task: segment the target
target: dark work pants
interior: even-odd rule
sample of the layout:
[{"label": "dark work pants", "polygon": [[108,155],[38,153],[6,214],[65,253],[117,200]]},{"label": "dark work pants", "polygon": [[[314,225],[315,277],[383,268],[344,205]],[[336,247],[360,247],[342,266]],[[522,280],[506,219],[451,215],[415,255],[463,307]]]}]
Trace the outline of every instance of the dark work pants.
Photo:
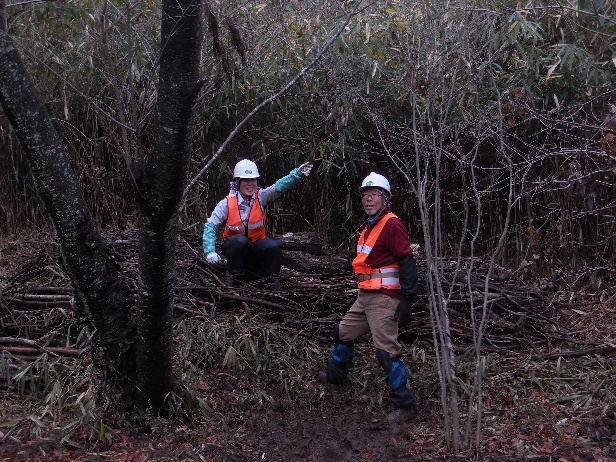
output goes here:
[{"label": "dark work pants", "polygon": [[248,276],[261,277],[277,276],[280,272],[282,261],[282,252],[283,242],[281,241],[269,238],[260,239],[251,244],[248,238],[242,234],[236,234],[224,240],[221,246],[221,250],[227,261],[227,271],[233,275],[240,275],[245,272]]}]

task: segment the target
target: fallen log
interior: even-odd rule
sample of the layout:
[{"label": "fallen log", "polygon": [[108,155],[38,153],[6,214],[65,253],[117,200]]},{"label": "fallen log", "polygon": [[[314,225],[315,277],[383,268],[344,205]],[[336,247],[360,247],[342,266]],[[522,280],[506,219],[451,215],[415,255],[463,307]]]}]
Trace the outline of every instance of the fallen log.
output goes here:
[{"label": "fallen log", "polygon": [[610,356],[616,353],[616,346],[608,345],[594,348],[582,349],[574,351],[566,351],[544,355],[542,357],[549,360],[552,359],[565,358],[579,358],[579,357],[596,355],[605,356]]},{"label": "fallen log", "polygon": [[[43,306],[47,307],[62,306],[73,307],[72,299],[43,298],[39,298],[31,296],[23,296],[18,298],[6,296],[2,298],[6,302],[10,302],[15,304],[33,306]],[[42,297],[50,297],[48,296],[39,296]]]},{"label": "fallen log", "polygon": [[26,346],[37,348],[41,346],[34,340],[24,338],[12,337],[0,337],[0,345]]},{"label": "fallen log", "polygon": [[300,251],[316,255],[322,255],[322,242],[317,232],[303,232],[293,233],[289,232],[282,235],[276,235],[275,238],[282,241],[284,250],[295,251]]},{"label": "fallen log", "polygon": [[49,294],[54,295],[52,294],[63,295],[72,295],[74,291],[73,287],[52,286],[36,286],[32,285],[26,287],[28,293],[43,294]]},{"label": "fallen log", "polygon": [[0,346],[0,351],[5,351],[15,355],[38,356],[45,353],[49,353],[58,356],[78,357],[82,354],[82,350],[76,348],[66,347],[43,347],[35,348],[37,347],[14,346]]}]

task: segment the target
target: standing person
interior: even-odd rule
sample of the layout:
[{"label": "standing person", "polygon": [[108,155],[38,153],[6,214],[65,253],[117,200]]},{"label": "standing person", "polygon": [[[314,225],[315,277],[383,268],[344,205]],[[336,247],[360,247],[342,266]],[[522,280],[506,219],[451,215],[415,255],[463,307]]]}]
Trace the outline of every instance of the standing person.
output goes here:
[{"label": "standing person", "polygon": [[359,292],[357,299],[334,330],[334,345],[326,370],[319,373],[319,378],[337,386],[346,379],[354,353],[354,340],[371,332],[378,362],[385,372],[390,398],[394,406],[391,418],[397,418],[407,413],[415,404],[414,394],[407,384],[407,371],[400,358],[401,346],[398,340],[398,327],[409,322],[418,287],[418,280],[416,263],[410,244],[407,228],[397,216],[391,212],[391,190],[389,181],[382,175],[372,172],[363,181],[360,189],[365,225],[357,244],[357,253],[352,265],[358,281]]},{"label": "standing person", "polygon": [[266,237],[266,206],[279,197],[311,172],[313,165],[306,162],[267,188],[261,188],[257,185],[260,175],[256,164],[252,160],[245,159],[238,162],[235,166],[229,194],[218,203],[205,224],[203,234],[203,249],[208,263],[217,263],[221,260],[215,249],[216,235],[216,228],[225,225],[221,250],[227,261],[226,273],[231,285],[246,273],[252,276],[278,278],[282,261],[282,250],[283,242]]}]

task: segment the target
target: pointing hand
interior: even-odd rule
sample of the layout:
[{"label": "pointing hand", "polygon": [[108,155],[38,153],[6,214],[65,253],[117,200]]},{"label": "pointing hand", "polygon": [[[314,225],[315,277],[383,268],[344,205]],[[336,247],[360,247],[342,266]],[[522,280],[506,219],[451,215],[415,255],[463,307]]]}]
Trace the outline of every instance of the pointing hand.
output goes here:
[{"label": "pointing hand", "polygon": [[301,175],[305,177],[309,176],[313,167],[313,164],[309,162],[303,164],[298,167],[298,170]]}]

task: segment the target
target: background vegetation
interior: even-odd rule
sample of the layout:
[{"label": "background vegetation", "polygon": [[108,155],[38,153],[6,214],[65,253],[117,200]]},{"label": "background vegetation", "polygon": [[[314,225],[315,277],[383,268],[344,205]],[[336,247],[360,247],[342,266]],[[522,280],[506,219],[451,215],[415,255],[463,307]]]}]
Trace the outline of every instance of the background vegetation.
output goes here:
[{"label": "background vegetation", "polygon": [[[599,291],[614,259],[614,134],[602,126],[614,100],[614,5],[610,2],[483,2],[454,1],[435,4],[428,2],[376,2],[355,17],[338,42],[309,75],[283,97],[252,118],[185,201],[182,224],[199,234],[205,217],[227,190],[231,168],[238,159],[251,156],[261,166],[263,183],[269,184],[306,159],[317,159],[320,174],[274,206],[269,224],[273,232],[317,229],[327,244],[344,245],[357,226],[358,210],[354,192],[363,175],[374,169],[392,177],[396,209],[410,225],[414,240],[422,242],[423,230],[418,223],[417,199],[408,184],[416,180],[415,155],[429,168],[438,167],[441,198],[445,250],[453,255],[464,242],[464,199],[474,187],[481,194],[484,226],[477,240],[480,249],[489,249],[502,230],[507,206],[509,168],[515,183],[510,234],[499,262],[507,266],[532,265],[547,274],[554,268],[576,268],[581,282],[593,284]],[[157,73],[158,20],[156,6],[148,2],[97,2],[88,5],[81,3],[9,5],[11,30],[29,61],[30,70],[67,144],[92,209],[101,225],[128,229],[135,224],[135,208],[128,169],[140,153],[148,153]],[[193,172],[199,171],[240,120],[261,101],[282,87],[315,55],[342,17],[336,2],[210,2],[206,5],[209,35],[202,57],[205,88],[200,97],[194,144]],[[21,154],[8,125],[2,121],[1,213],[0,230],[4,236],[47,227]]]}]

